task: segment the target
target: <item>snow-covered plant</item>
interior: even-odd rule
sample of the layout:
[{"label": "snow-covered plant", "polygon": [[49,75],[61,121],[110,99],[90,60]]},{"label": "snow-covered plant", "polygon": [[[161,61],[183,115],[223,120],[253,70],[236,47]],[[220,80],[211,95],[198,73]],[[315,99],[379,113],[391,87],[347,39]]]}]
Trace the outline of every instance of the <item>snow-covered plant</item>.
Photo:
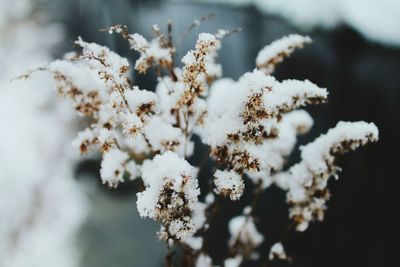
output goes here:
[{"label": "snow-covered plant", "polygon": [[[83,154],[93,151],[100,151],[103,157],[100,170],[102,182],[113,188],[129,180],[139,179],[143,185],[143,190],[137,193],[137,206],[140,216],[150,218],[160,223],[159,238],[164,241],[169,249],[166,259],[166,266],[173,266],[174,249],[182,249],[185,266],[209,267],[219,264],[228,267],[240,266],[243,262],[255,260],[264,254],[266,259],[287,258],[282,243],[278,242],[267,251],[262,251],[259,246],[269,239],[257,230],[261,223],[254,213],[254,208],[262,192],[273,183],[287,192],[287,202],[290,208],[290,217],[295,230],[304,231],[312,221],[322,220],[330,194],[327,185],[329,178],[336,177],[340,169],[336,164],[336,156],[378,139],[378,129],[373,123],[359,122],[340,122],[332,129],[309,144],[301,147],[301,161],[289,168],[283,168],[296,144],[297,136],[308,132],[314,122],[306,111],[298,109],[310,104],[324,103],[328,98],[328,92],[309,81],[291,80],[279,81],[270,75],[277,64],[297,49],[312,41],[308,36],[289,35],[263,48],[258,54],[255,69],[244,74],[236,81],[228,78],[222,78],[222,67],[217,61],[217,55],[223,38],[231,32],[220,30],[216,34],[200,33],[193,49],[189,51],[180,61],[176,61],[175,47],[172,36],[172,24],[168,24],[168,32],[164,34],[157,25],[153,26],[155,37],[149,40],[137,33],[130,34],[126,26],[118,25],[108,28],[109,33],[119,33],[140,56],[133,67],[142,75],[153,68],[158,75],[156,88],[147,90],[136,86],[129,78],[130,65],[127,59],[98,44],[85,42],[80,38],[74,43],[82,49],[80,53],[71,53],[41,69],[51,73],[57,84],[57,92],[69,100],[77,113],[90,121],[88,127],[79,133],[74,145]],[[250,203],[227,224],[231,236],[227,243],[229,251],[225,262],[213,262],[205,239],[224,198],[238,202],[246,190],[255,190],[248,193],[251,199]],[[209,190],[199,190],[199,171],[202,166],[192,166],[193,158],[199,158],[196,148],[205,145],[210,148],[206,158],[212,158],[214,176],[200,178],[211,183]],[[199,143],[194,143],[194,135],[199,137]],[[244,186],[248,183],[254,183],[249,189]]]}]

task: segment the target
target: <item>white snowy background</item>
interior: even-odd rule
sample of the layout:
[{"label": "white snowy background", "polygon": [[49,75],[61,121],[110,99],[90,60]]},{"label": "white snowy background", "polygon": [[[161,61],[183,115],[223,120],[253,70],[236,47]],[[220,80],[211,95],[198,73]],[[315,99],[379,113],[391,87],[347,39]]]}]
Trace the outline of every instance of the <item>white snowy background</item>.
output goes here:
[{"label": "white snowy background", "polygon": [[62,38],[62,30],[59,26],[40,23],[44,18],[33,12],[33,2],[26,0],[11,1],[0,0],[0,58],[1,62],[0,73],[0,198],[0,267],[48,266],[71,267],[78,266],[80,258],[76,244],[76,236],[87,212],[86,200],[81,189],[73,179],[73,159],[66,143],[73,133],[70,110],[66,104],[56,98],[50,77],[39,74],[28,81],[10,80],[28,70],[51,60],[50,51]]},{"label": "white snowy background", "polygon": [[[393,46],[400,46],[400,32],[396,26],[400,24],[400,1],[396,0],[296,0],[193,0],[198,2],[219,3],[235,6],[246,6],[253,5],[261,11],[267,14],[275,14],[283,17],[297,26],[307,30],[320,27],[325,28],[331,28],[340,24],[345,24],[353,28],[370,40],[381,43]],[[175,1],[188,1],[186,0],[172,0]]]}]

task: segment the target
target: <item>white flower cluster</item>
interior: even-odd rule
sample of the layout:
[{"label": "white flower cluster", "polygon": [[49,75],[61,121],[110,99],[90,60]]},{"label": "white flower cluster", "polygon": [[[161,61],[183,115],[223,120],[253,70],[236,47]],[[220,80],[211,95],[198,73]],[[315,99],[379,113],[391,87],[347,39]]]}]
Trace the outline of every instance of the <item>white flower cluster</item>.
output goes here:
[{"label": "white flower cluster", "polygon": [[[199,202],[198,170],[186,160],[194,153],[193,135],[198,135],[202,143],[210,147],[209,156],[219,165],[213,176],[215,194],[235,200],[239,200],[244,191],[244,178],[254,182],[255,197],[273,182],[287,191],[287,200],[290,206],[290,215],[299,230],[304,230],[312,219],[321,219],[328,195],[327,180],[339,170],[334,161],[336,155],[378,139],[378,132],[375,125],[362,122],[341,124],[302,149],[302,161],[286,171],[282,171],[287,158],[295,146],[298,135],[306,133],[314,122],[306,111],[297,109],[307,105],[326,102],[328,92],[309,81],[289,80],[279,81],[269,74],[280,61],[295,49],[311,41],[309,37],[291,35],[264,47],[257,57],[257,69],[244,74],[238,81],[220,77],[222,73],[221,67],[216,61],[218,51],[221,47],[221,38],[227,35],[225,30],[217,34],[201,33],[194,48],[183,57],[181,69],[173,61],[175,48],[171,40],[171,24],[166,37],[157,25],[152,27],[157,36],[149,42],[140,34],[130,34],[126,26],[117,25],[109,28],[109,33],[120,33],[140,55],[134,66],[141,74],[154,66],[159,77],[155,92],[140,89],[132,84],[127,75],[129,67],[128,61],[104,47],[78,40],[77,44],[83,48],[82,54],[68,56],[51,64],[47,69],[54,75],[59,93],[71,100],[74,108],[82,115],[89,117],[91,125],[79,134],[74,144],[83,153],[96,149],[102,152],[101,179],[110,186],[115,187],[126,180],[141,177],[145,188],[137,194],[137,206],[141,216],[151,218],[161,223],[160,238],[170,246],[174,244],[182,245],[191,252],[187,255],[196,266],[212,266],[212,260],[206,253],[205,237],[217,209],[214,205],[219,199],[209,192],[204,203]],[[264,236],[258,232],[251,206],[245,210],[244,215],[235,217],[228,223],[231,236],[228,245],[232,252],[225,262],[225,266],[239,266],[242,261],[258,258],[257,248],[264,242]],[[287,257],[277,244],[271,251],[271,256]]]}]

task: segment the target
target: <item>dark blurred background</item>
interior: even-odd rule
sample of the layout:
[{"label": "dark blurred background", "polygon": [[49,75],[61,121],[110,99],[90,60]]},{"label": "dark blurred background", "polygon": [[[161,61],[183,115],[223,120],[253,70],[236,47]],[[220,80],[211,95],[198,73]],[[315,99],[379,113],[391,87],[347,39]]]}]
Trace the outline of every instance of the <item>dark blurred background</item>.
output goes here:
[{"label": "dark blurred background", "polygon": [[[133,61],[139,56],[130,50],[127,43],[119,37],[98,31],[103,27],[115,24],[127,24],[132,32],[138,32],[150,38],[152,25],[158,23],[163,29],[168,18],[173,19],[176,38],[188,27],[194,19],[210,13],[216,14],[213,19],[204,23],[190,34],[178,49],[178,58],[195,45],[196,34],[204,31],[215,32],[218,28],[229,29],[240,27],[242,31],[225,39],[219,57],[224,69],[224,76],[236,79],[245,72],[254,69],[256,55],[263,46],[284,35],[291,33],[309,34],[314,43],[296,52],[276,69],[275,76],[279,79],[308,79],[322,87],[327,87],[330,93],[328,104],[306,108],[316,121],[309,135],[300,138],[300,144],[306,143],[336,124],[340,120],[356,121],[362,120],[375,122],[380,130],[380,141],[344,156],[340,161],[343,170],[338,181],[332,181],[330,185],[332,195],[324,222],[312,224],[306,232],[293,234],[284,244],[293,259],[292,266],[325,267],[349,266],[372,267],[397,265],[399,215],[397,185],[398,174],[399,130],[400,109],[398,105],[400,98],[400,48],[388,47],[368,41],[354,30],[344,25],[329,29],[318,29],[305,32],[276,16],[263,14],[251,7],[232,7],[208,4],[148,0],[144,1],[59,0],[44,2],[41,8],[51,16],[53,22],[61,23],[66,29],[66,40],[56,53],[57,57],[72,49],[72,42],[80,35],[86,40],[108,46]],[[159,227],[149,220],[141,220],[136,212],[134,185],[126,185],[117,191],[110,191],[100,186],[91,194],[93,209],[80,237],[84,248],[82,266],[92,267],[162,266],[164,249],[155,234]],[[259,230],[266,232],[267,243],[276,240],[282,231],[279,225],[288,221],[284,199],[284,194],[272,186],[265,192],[263,202],[257,209],[264,223]],[[98,175],[99,161],[87,160],[77,166],[77,172],[83,177]],[[133,80],[142,88],[153,89],[155,85],[154,74],[144,77],[133,74]],[[222,249],[225,239],[216,238],[212,256],[219,262],[224,253]],[[219,234],[226,237],[227,233],[221,226]],[[287,266],[278,261],[275,266]]]}]

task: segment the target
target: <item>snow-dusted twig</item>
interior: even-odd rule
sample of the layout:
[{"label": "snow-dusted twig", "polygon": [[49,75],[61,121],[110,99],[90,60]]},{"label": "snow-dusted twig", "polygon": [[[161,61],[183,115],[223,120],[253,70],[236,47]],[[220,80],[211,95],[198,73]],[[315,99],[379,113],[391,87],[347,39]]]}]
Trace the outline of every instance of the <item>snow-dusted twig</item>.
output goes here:
[{"label": "snow-dusted twig", "polygon": [[291,34],[275,41],[270,44],[266,46],[261,50],[259,52],[256,59],[256,63],[257,67],[261,69],[265,74],[270,74],[274,71],[275,67],[278,63],[282,62],[285,57],[289,57],[296,48],[303,48],[304,45],[311,42],[311,38],[307,36],[303,36],[296,34]]}]

